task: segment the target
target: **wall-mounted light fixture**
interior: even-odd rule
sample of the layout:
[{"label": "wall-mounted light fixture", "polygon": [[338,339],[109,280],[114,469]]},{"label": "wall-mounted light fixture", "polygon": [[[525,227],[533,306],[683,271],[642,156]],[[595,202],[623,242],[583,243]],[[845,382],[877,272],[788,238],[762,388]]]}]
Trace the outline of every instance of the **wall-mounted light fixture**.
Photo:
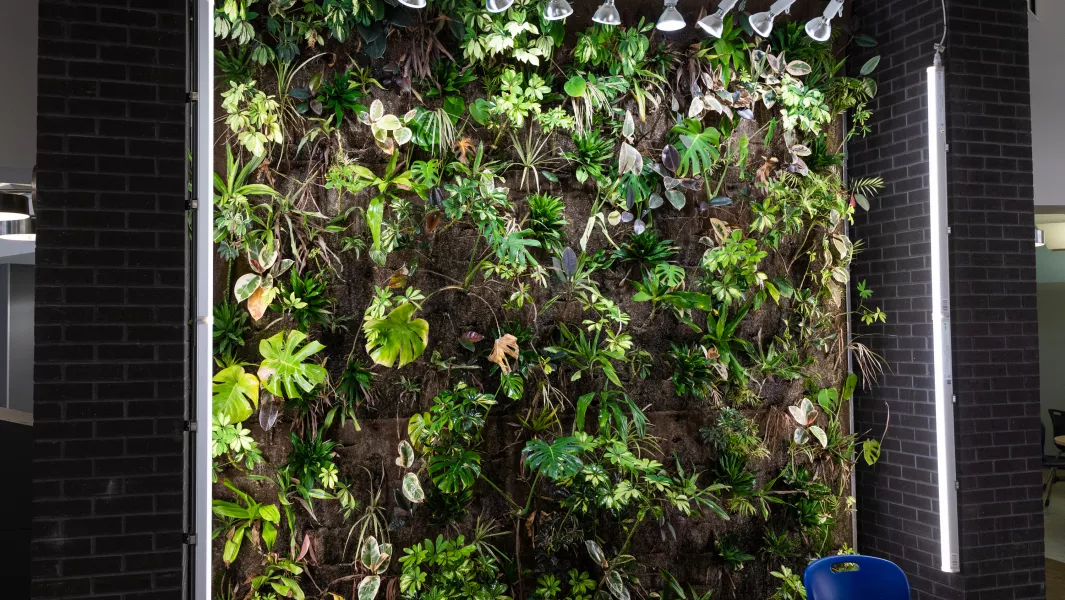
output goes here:
[{"label": "wall-mounted light fixture", "polygon": [[750,17],[750,25],[757,35],[764,38],[768,38],[773,28],[773,22],[779,14],[790,12],[790,7],[797,0],[779,0],[771,5],[769,11],[758,13]]},{"label": "wall-mounted light fixture", "polygon": [[686,24],[683,17],[676,7],[678,0],[665,0],[665,7],[659,19],[656,24],[656,28],[660,30],[669,32],[679,30],[685,27]]},{"label": "wall-mounted light fixture", "polygon": [[400,4],[411,8],[420,9],[426,7],[426,0],[398,0]]},{"label": "wall-mounted light fixture", "polygon": [[955,447],[951,344],[947,180],[946,166],[947,154],[946,130],[945,71],[937,48],[934,65],[927,69],[927,82],[930,220],[934,388],[937,464],[937,483],[939,499],[939,531],[941,551],[941,571],[956,572],[960,571],[957,505]]},{"label": "wall-mounted light fixture", "polygon": [[17,220],[0,221],[0,239],[9,241],[32,242],[36,240],[36,218],[26,218]]},{"label": "wall-mounted light fixture", "polygon": [[697,26],[708,34],[716,38],[720,38],[723,33],[723,20],[725,16],[738,2],[738,0],[722,0],[718,6],[718,8],[715,12],[704,17],[697,22]]},{"label": "wall-mounted light fixture", "polygon": [[560,20],[570,16],[573,12],[571,5],[565,0],[550,0],[543,10],[543,17],[547,20]]},{"label": "wall-mounted light fixture", "polygon": [[1041,247],[1045,245],[1045,234],[1043,230],[1039,228],[1035,228],[1035,247]]},{"label": "wall-mounted light fixture", "polygon": [[614,26],[619,25],[621,21],[619,13],[615,5],[614,0],[605,0],[601,6],[597,9],[592,18],[593,22],[609,26]]},{"label": "wall-mounted light fixture", "polygon": [[25,195],[5,192],[0,192],[0,221],[9,221],[26,220],[30,218],[31,212],[31,202],[29,197]]},{"label": "wall-mounted light fixture", "polygon": [[486,0],[486,10],[493,13],[500,13],[505,11],[512,6],[514,0]]},{"label": "wall-mounted light fixture", "polygon": [[814,18],[807,23],[805,29],[807,33],[812,39],[822,42],[829,40],[831,33],[831,21],[833,17],[838,16],[842,17],[843,0],[831,0],[828,6],[821,17]]}]

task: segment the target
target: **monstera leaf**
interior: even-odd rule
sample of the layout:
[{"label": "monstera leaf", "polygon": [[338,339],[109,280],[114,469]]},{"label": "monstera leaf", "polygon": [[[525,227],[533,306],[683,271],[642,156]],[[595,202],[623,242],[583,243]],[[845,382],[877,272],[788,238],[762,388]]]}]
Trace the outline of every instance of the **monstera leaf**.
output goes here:
[{"label": "monstera leaf", "polygon": [[540,439],[533,439],[528,442],[523,452],[526,456],[525,464],[532,469],[540,472],[554,480],[567,479],[577,474],[584,465],[579,457],[584,449],[577,439],[573,437],[560,438],[549,444]]},{"label": "monstera leaf", "polygon": [[303,361],[323,349],[323,345],[316,341],[311,341],[300,347],[307,335],[297,330],[288,331],[287,339],[282,331],[270,338],[260,341],[259,352],[264,357],[257,375],[263,383],[263,387],[272,394],[290,399],[300,398],[303,393],[308,393],[325,380],[327,371],[320,365]]},{"label": "monstera leaf", "polygon": [[390,368],[398,362],[401,367],[417,359],[424,351],[428,342],[429,323],[422,318],[412,319],[416,306],[410,302],[396,308],[383,318],[369,320],[365,327],[368,339],[366,349],[375,363]]},{"label": "monstera leaf", "polygon": [[678,142],[675,146],[679,154],[679,164],[676,173],[682,177],[696,177],[701,175],[711,167],[713,163],[720,155],[718,144],[720,140],[720,133],[715,127],[708,127],[704,129],[699,121],[692,119],[685,119],[681,124],[676,125],[671,132],[678,135]]},{"label": "monstera leaf", "polygon": [[212,408],[214,416],[225,415],[230,423],[239,423],[251,416],[254,408],[258,406],[259,392],[259,382],[254,374],[246,373],[241,365],[235,365],[219,371],[213,378],[213,397]]}]

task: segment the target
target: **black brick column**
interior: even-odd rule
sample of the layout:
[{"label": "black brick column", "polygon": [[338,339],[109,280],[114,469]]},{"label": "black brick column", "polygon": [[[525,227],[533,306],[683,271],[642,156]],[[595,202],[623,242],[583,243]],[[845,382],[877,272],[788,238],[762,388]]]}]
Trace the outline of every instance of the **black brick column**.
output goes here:
[{"label": "black brick column", "polygon": [[889,325],[868,328],[855,323],[855,333],[888,361],[889,371],[879,386],[859,393],[855,407],[856,429],[879,435],[890,407],[890,425],[879,464],[858,470],[858,551],[888,558],[904,568],[917,598],[1045,599],[1039,464],[1038,346],[1035,304],[1034,236],[1026,0],[950,0],[947,48],[948,185],[949,205],[956,446],[962,573],[949,575],[939,571],[939,534],[932,354],[926,72],[944,29],[941,0],[883,0],[855,3],[855,13],[880,43],[851,61],[856,66],[878,53],[883,57],[876,75],[880,90],[870,136],[849,145],[851,177],[883,175],[889,186],[868,213],[858,214],[853,236],[867,245],[855,264],[853,280],[866,280],[875,291],[874,301],[889,313]]},{"label": "black brick column", "polygon": [[182,435],[185,400],[185,234],[184,197],[185,3],[181,0],[40,0],[38,132],[38,214],[33,489],[32,598],[180,598],[182,571]]}]

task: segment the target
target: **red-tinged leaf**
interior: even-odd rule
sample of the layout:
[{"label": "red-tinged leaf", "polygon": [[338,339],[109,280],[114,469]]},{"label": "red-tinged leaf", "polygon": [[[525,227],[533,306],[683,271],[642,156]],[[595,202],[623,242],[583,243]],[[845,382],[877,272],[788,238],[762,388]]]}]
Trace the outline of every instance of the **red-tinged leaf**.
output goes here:
[{"label": "red-tinged leaf", "polygon": [[439,226],[442,220],[442,213],[438,212],[431,212],[426,215],[426,221],[425,225],[427,233],[433,233]]}]

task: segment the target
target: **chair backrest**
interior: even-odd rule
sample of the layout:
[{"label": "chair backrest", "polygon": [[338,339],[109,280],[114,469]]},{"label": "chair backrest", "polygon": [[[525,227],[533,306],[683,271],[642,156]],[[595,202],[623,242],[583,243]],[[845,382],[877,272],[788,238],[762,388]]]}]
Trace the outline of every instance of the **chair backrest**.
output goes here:
[{"label": "chair backrest", "polygon": [[[898,566],[888,560],[862,555],[842,555],[822,558],[807,567],[803,577],[808,600],[910,600],[910,590],[906,576]],[[845,569],[833,570],[837,565],[845,565]]]},{"label": "chair backrest", "polygon": [[1048,411],[1052,425],[1052,433],[1053,437],[1056,437],[1065,435],[1065,411],[1057,409],[1048,409]]}]

